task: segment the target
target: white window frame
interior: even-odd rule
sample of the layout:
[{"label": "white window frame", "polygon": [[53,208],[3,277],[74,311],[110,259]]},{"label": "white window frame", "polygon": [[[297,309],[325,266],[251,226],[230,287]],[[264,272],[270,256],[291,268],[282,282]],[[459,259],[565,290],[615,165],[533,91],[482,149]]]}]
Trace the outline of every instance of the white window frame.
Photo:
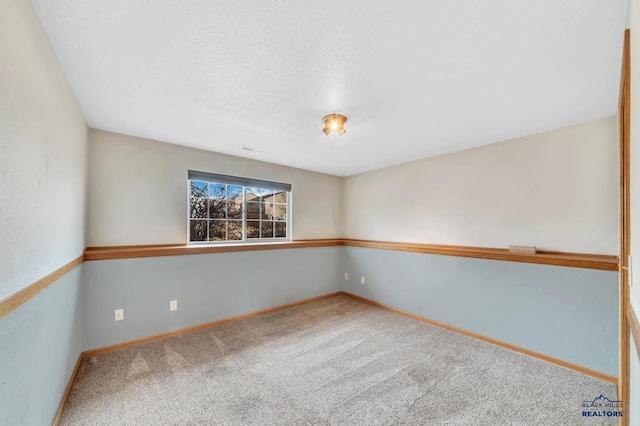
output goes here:
[{"label": "white window frame", "polygon": [[[201,180],[197,179],[187,179],[187,189],[186,193],[187,203],[187,219],[186,223],[187,241],[187,245],[243,245],[286,242],[290,242],[292,234],[292,210],[291,205],[292,195],[291,191],[282,190],[286,195],[286,219],[284,222],[286,225],[286,237],[247,238],[247,221],[251,221],[268,222],[260,218],[256,219],[247,219],[247,189],[253,187],[264,189],[268,189],[268,182],[257,184],[253,184],[249,186],[242,184],[216,182],[207,180]],[[191,181],[207,183],[209,185],[218,184],[242,186],[242,240],[209,241],[209,222],[214,219],[210,218],[209,202],[207,202],[207,218],[191,218]],[[207,221],[207,241],[191,241],[191,222],[195,220],[203,220]],[[227,222],[234,219],[225,218],[219,220]],[[208,186],[207,194],[209,195],[210,191]],[[283,222],[281,221],[267,221],[270,222]],[[227,227],[227,236],[228,238],[228,225]],[[274,205],[283,203],[274,203]],[[210,196],[206,199],[211,199]]]}]

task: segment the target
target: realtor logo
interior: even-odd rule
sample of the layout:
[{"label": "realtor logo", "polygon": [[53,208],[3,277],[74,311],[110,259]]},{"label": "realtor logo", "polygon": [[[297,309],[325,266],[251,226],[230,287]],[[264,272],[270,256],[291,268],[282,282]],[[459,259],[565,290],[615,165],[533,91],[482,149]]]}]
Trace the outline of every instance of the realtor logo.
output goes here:
[{"label": "realtor logo", "polygon": [[622,400],[613,400],[601,394],[592,400],[583,400],[581,405],[582,409],[582,417],[622,417],[623,414],[622,409]]}]

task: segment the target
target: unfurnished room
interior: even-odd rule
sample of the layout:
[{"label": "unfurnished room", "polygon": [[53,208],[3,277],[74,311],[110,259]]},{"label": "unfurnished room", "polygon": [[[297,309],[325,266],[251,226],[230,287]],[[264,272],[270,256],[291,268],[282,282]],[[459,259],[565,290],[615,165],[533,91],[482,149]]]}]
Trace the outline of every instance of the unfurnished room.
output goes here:
[{"label": "unfurnished room", "polygon": [[640,0],[334,1],[323,2],[190,0],[0,0],[0,425],[559,425],[640,426],[640,290],[633,284],[640,271],[640,79]]}]

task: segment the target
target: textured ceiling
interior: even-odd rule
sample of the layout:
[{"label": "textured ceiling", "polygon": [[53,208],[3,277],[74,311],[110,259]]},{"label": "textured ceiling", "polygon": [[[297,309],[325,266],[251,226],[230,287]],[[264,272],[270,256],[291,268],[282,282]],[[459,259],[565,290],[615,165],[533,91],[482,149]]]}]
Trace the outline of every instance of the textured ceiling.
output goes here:
[{"label": "textured ceiling", "polygon": [[[401,2],[343,1],[301,2],[277,0],[216,1],[210,0],[33,0],[35,6],[91,127],[343,176],[404,162],[615,115],[626,5],[625,0],[408,0]],[[348,116],[345,136],[323,135],[321,117],[334,111]]]}]

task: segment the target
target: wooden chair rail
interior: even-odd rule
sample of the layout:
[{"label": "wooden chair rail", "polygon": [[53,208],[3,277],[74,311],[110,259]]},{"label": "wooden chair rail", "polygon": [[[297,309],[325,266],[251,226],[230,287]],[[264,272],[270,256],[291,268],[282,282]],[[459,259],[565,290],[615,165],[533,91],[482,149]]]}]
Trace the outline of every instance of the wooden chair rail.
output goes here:
[{"label": "wooden chair rail", "polygon": [[388,242],[350,239],[318,239],[316,240],[302,240],[279,243],[265,243],[234,245],[197,245],[173,244],[122,246],[88,247],[84,250],[84,254],[43,278],[23,288],[13,295],[0,301],[0,318],[7,315],[73,268],[84,261],[108,260],[183,255],[238,252],[264,250],[291,249],[338,246],[346,246],[452,256],[550,265],[612,271],[618,271],[618,256],[542,251],[534,255],[509,253],[507,249],[460,246],[434,245],[427,244]]}]

